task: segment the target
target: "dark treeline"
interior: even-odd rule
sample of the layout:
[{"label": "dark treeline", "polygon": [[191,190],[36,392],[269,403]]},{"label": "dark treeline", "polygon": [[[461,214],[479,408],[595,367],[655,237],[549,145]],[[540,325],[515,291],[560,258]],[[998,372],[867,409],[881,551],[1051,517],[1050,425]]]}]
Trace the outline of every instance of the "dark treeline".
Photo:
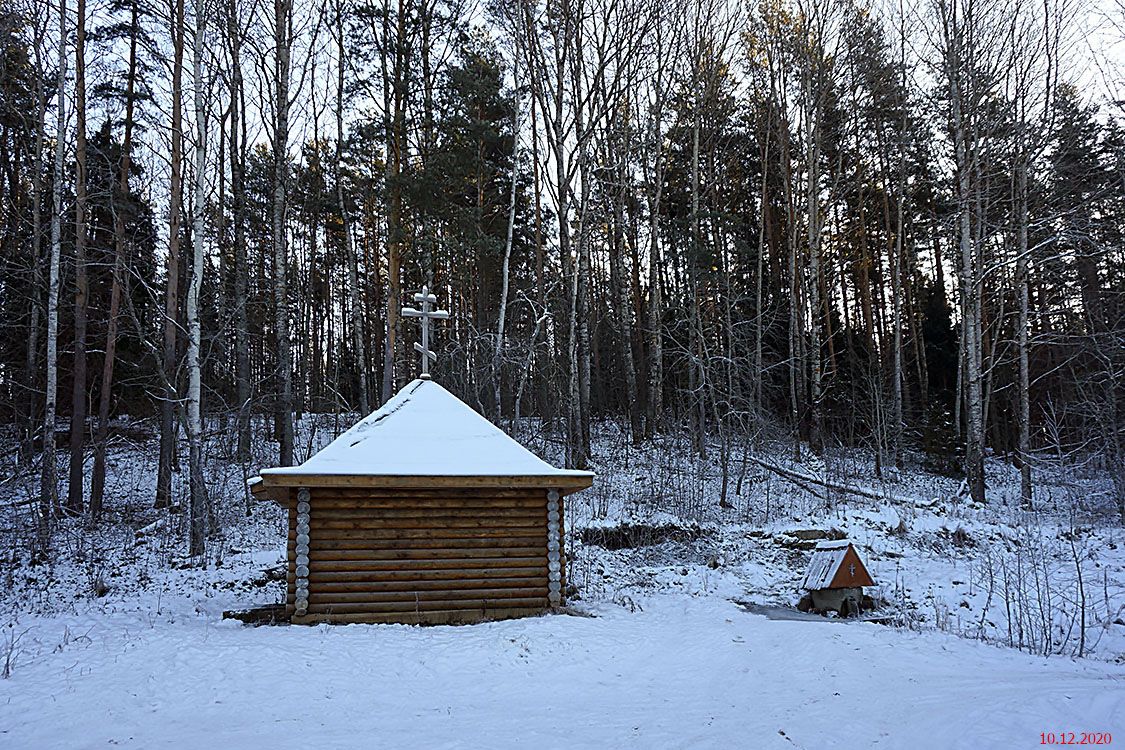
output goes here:
[{"label": "dark treeline", "polygon": [[153,417],[162,434],[155,502],[173,504],[177,440],[188,442],[192,551],[201,551],[209,519],[201,452],[204,425],[237,432],[236,455],[246,462],[252,440],[276,439],[281,464],[294,461],[294,419],[305,412],[372,410],[416,374],[415,330],[398,312],[427,283],[453,317],[439,328],[436,378],[498,423],[538,416],[563,437],[570,466],[589,464],[592,422],[621,419],[637,442],[671,429],[687,431],[697,452],[728,464],[733,453],[779,440],[815,454],[838,444],[871,450],[879,473],[913,450],[965,476],[972,497],[985,500],[985,453],[1007,456],[1024,471],[1023,502],[1033,506],[1035,462],[1093,458],[1112,471],[1125,515],[1125,129],[1075,59],[1072,41],[1080,21],[1065,2],[931,0],[918,8],[788,0],[743,7],[715,0],[497,0],[486,7],[450,0],[255,4],[234,0],[116,0],[95,10],[30,0],[0,9],[0,419],[19,426],[23,460],[41,471],[44,528],[61,511],[99,513],[113,416]]}]

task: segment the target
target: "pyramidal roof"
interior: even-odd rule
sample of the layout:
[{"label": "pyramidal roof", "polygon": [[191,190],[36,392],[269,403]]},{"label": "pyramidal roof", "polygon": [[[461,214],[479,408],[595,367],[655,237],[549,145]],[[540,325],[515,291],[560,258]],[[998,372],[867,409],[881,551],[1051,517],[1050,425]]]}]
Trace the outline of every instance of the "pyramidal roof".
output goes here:
[{"label": "pyramidal roof", "polygon": [[556,476],[593,477],[592,472],[558,469],[539,458],[437,383],[430,380],[416,379],[406,386],[380,408],[356,424],[299,466],[262,470],[262,475],[460,476]]}]

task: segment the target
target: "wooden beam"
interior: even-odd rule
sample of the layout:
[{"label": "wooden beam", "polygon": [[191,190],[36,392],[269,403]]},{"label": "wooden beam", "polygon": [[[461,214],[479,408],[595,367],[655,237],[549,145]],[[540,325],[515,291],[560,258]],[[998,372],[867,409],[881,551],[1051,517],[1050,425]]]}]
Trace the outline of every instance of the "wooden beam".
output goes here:
[{"label": "wooden beam", "polygon": [[522,487],[543,489],[557,489],[562,495],[588,488],[593,484],[593,475],[559,475],[451,476],[421,476],[305,474],[273,471],[262,474],[262,483],[266,488],[299,486],[316,488],[325,487],[422,488],[446,489],[513,488]]},{"label": "wooden beam", "polygon": [[548,604],[546,591],[542,591],[538,596],[515,597],[443,600],[435,599],[431,600],[384,602],[373,602],[363,601],[350,603],[335,601],[330,603],[310,604],[309,614],[349,614],[353,615],[374,614],[406,614],[463,609],[473,611],[485,611],[493,609],[518,608],[546,608]]},{"label": "wooden beam", "polygon": [[291,616],[291,623],[298,624],[341,623],[390,623],[420,625],[457,624],[470,624],[543,614],[547,607],[513,607],[484,610],[455,610],[389,614],[368,613],[364,614],[311,614],[301,617]]}]

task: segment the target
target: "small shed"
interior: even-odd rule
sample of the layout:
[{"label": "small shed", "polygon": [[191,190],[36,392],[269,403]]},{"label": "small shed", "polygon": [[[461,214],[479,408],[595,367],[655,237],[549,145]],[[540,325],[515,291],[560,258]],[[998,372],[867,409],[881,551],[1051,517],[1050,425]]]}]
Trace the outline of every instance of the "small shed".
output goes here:
[{"label": "small shed", "polygon": [[836,611],[842,615],[859,614],[863,600],[863,587],[876,585],[851,542],[845,539],[817,542],[802,587],[809,592],[811,609],[819,611]]},{"label": "small shed", "polygon": [[592,472],[558,469],[543,461],[438,384],[426,377],[412,381],[390,400],[299,466],[263,470],[254,495],[274,500],[288,509],[288,566],[286,612],[293,623],[344,622],[453,623],[529,615],[560,606],[565,598],[564,497],[593,484]]}]

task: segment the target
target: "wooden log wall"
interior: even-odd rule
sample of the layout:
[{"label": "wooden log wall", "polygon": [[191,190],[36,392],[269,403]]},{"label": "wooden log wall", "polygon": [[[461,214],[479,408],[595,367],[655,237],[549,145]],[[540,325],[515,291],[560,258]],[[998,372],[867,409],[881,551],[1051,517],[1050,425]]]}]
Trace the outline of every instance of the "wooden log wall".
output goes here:
[{"label": "wooden log wall", "polygon": [[[292,618],[294,622],[463,622],[533,613],[548,608],[547,489],[459,489],[312,488],[310,503],[309,604],[306,616]],[[289,512],[287,613],[294,614],[297,488],[290,492]],[[565,555],[562,568],[565,593]]]}]

